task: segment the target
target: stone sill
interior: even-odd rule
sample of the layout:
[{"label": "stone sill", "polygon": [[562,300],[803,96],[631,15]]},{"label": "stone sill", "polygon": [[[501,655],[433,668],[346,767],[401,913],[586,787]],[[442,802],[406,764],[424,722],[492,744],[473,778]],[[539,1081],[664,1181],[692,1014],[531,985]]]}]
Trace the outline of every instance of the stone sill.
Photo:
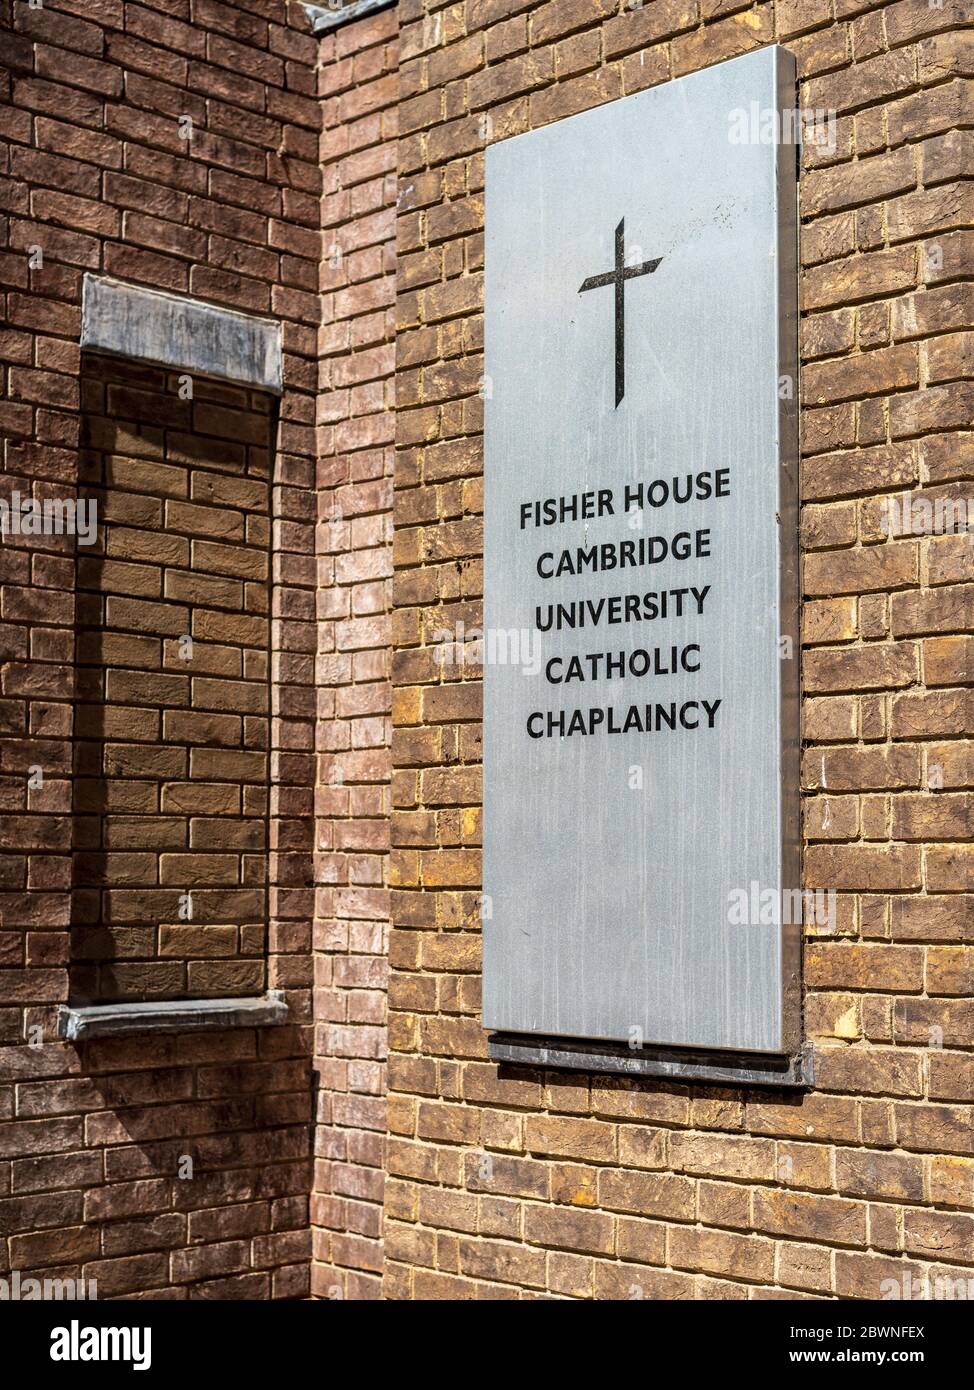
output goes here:
[{"label": "stone sill", "polygon": [[213,999],[196,999],[87,1005],[81,1006],[61,1005],[58,1011],[58,1037],[68,1041],[84,1041],[96,1037],[167,1031],[174,1032],[279,1025],[287,1022],[288,1010],[282,991],[271,990],[260,996]]},{"label": "stone sill", "polygon": [[495,1033],[488,1036],[488,1056],[493,1061],[510,1066],[599,1074],[603,1073],[683,1083],[699,1083],[712,1087],[769,1087],[782,1090],[810,1090],[814,1085],[813,1047],[807,1042],[792,1055],[752,1054],[655,1047],[632,1050],[625,1044]]}]

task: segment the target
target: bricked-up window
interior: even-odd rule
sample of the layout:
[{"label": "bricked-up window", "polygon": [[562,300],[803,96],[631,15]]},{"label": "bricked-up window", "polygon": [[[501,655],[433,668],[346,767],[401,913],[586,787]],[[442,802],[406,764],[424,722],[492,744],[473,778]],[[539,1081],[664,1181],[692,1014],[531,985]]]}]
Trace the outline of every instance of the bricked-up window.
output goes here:
[{"label": "bricked-up window", "polygon": [[98,545],[78,548],[77,572],[72,997],[78,1003],[255,994],[265,986],[269,707],[269,496],[274,402],[265,394],[86,353],[82,379],[84,418],[78,492],[98,501]]}]

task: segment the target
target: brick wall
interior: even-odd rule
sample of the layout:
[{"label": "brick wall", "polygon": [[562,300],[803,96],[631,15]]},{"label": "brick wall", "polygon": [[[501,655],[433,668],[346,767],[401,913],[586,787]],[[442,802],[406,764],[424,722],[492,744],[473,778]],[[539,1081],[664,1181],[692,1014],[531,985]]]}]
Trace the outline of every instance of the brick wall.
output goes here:
[{"label": "brick wall", "polygon": [[395,218],[397,10],[392,8],[348,24],[322,41],[320,76],[323,114],[322,299],[318,417],[318,777],[316,793],[315,1063],[321,1082],[312,1214],[314,1241],[313,1292],[323,1297],[376,1298],[381,1288],[386,1033],[385,1010],[389,912],[388,865],[390,797],[391,623]]},{"label": "brick wall", "polygon": [[[969,2],[912,0],[651,0],[629,8],[611,0],[476,0],[450,8],[402,0],[398,305],[391,980],[385,1296],[393,1298],[566,1297],[675,1298],[880,1297],[885,1281],[974,1275],[973,851],[972,554],[969,537],[886,536],[878,511],[888,493],[974,498],[971,361],[974,189],[971,153],[954,128],[971,124],[970,47],[961,40]],[[808,940],[806,1021],[816,1052],[816,1088],[804,1097],[497,1068],[488,1062],[479,1016],[479,671],[441,669],[430,641],[435,630],[480,624],[482,148],[495,141],[778,40],[798,55],[801,106],[836,112],[836,149],[805,148],[801,192],[806,884],[838,891],[838,931]]]},{"label": "brick wall", "polygon": [[[269,653],[266,984],[287,992],[289,1027],[65,1044],[54,1039],[54,1012],[71,988],[119,993],[123,920],[98,937],[104,979],[92,978],[89,931],[72,929],[72,847],[93,893],[112,813],[87,801],[92,737],[94,631],[107,625],[91,566],[150,564],[117,548],[131,522],[112,518],[93,556],[56,537],[4,538],[0,554],[0,1269],[97,1278],[99,1296],[293,1297],[312,1292],[330,1298],[879,1296],[884,1280],[974,1274],[974,1131],[971,699],[971,550],[966,537],[886,535],[880,508],[888,494],[971,500],[972,158],[955,131],[971,120],[970,62],[960,40],[970,0],[643,0],[472,1],[443,8],[412,0],[313,40],[301,7],[276,0],[44,0],[0,0],[0,425],[4,490],[71,498],[84,480],[80,282],[87,269],[281,319],[286,387],[275,415],[267,516],[255,500],[246,524],[270,521],[267,641],[237,643],[242,676]],[[480,1017],[480,687],[477,667],[446,668],[434,659],[434,633],[480,625],[483,145],[778,39],[797,53],[803,106],[837,111],[837,149],[805,149],[802,182],[803,477],[806,883],[838,890],[838,933],[808,940],[806,1022],[816,1046],[817,1088],[803,1097],[500,1069],[488,1062]],[[197,400],[227,406],[238,429],[263,399],[196,382]],[[153,917],[153,950],[131,958],[147,989],[167,922]],[[105,495],[149,500],[166,523],[169,493],[130,484]],[[172,539],[191,547],[203,537],[174,509]],[[264,712],[205,705],[203,715],[262,721]],[[197,924],[206,932],[259,925],[247,915]],[[215,727],[197,746],[225,758]],[[132,698],[163,720],[176,707]]]},{"label": "brick wall", "polygon": [[96,503],[101,524],[96,545],[80,553],[77,574],[73,912],[71,996],[79,1001],[260,994],[265,983],[267,826],[269,485],[272,398],[212,381],[196,383],[191,400],[181,398],[185,376],[96,358],[87,364],[82,386],[83,430],[79,472],[84,494]]},{"label": "brick wall", "polygon": [[[71,933],[72,804],[72,728],[77,698],[79,751],[84,755],[89,661],[74,659],[76,615],[88,626],[91,557],[81,556],[78,595],[72,540],[7,536],[0,547],[0,1120],[0,1267],[97,1279],[99,1297],[140,1292],[186,1297],[288,1297],[307,1291],[312,1096],[311,1043],[315,740],[315,429],[321,188],[315,42],[301,8],[275,0],[147,0],[47,0],[36,10],[20,0],[0,0],[0,349],[3,488],[74,497],[79,479],[82,369],[78,347],[82,274],[91,270],[277,317],[283,326],[285,388],[276,419],[270,509],[269,856],[260,855],[269,884],[267,984],[286,991],[293,1021],[281,1028],[120,1039],[76,1047],[55,1040],[55,1006],[68,998],[71,959],[85,933]],[[230,430],[251,418],[231,397],[199,385],[200,412],[229,405]],[[166,543],[184,549],[201,541],[186,511]],[[122,525],[108,526],[108,560],[128,564],[138,557],[119,551]],[[159,486],[121,488],[168,506],[172,498]],[[235,930],[261,924],[248,912],[228,919]],[[176,428],[182,406],[174,395],[165,418]],[[42,767],[43,785],[29,785],[30,767]],[[259,666],[263,639],[243,658]],[[257,988],[254,973],[233,987]],[[154,917],[160,935],[173,922]]]}]

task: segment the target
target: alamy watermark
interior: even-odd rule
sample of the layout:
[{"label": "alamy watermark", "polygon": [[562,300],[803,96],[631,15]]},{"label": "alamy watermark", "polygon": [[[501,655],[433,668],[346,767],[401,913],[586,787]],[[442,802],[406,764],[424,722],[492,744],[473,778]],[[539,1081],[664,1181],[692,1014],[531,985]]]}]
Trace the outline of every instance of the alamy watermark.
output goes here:
[{"label": "alamy watermark", "polygon": [[974,499],[916,495],[909,491],[903,494],[884,498],[881,507],[881,528],[888,537],[907,535],[941,535],[970,533],[974,538]]},{"label": "alamy watermark", "polygon": [[97,538],[97,501],[93,499],[80,499],[56,497],[35,498],[15,490],[7,497],[0,497],[0,533],[3,537],[23,535],[75,535],[80,545],[93,545]]},{"label": "alamy watermark", "polygon": [[519,666],[525,674],[531,676],[541,674],[542,658],[540,634],[532,629],[467,628],[461,620],[453,629],[438,629],[432,635],[434,658],[443,671],[458,673],[469,667],[496,666]]},{"label": "alamy watermark", "polygon": [[97,1296],[97,1283],[96,1279],[72,1278],[57,1278],[25,1276],[17,1268],[0,1278],[0,1301],[62,1301],[95,1300]]},{"label": "alamy watermark", "polygon": [[796,924],[814,925],[824,932],[834,933],[836,929],[836,894],[834,890],[802,888],[788,889],[762,886],[758,881],[752,880],[747,887],[732,889],[727,896],[727,919],[730,924],[742,926]]},{"label": "alamy watermark", "polygon": [[809,145],[828,153],[837,149],[836,111],[828,109],[794,107],[782,110],[766,106],[755,100],[746,107],[733,108],[728,114],[728,140],[730,144],[747,145]]},{"label": "alamy watermark", "polygon": [[131,1362],[133,1371],[148,1370],[151,1366],[151,1328],[147,1326],[82,1326],[77,1319],[72,1319],[68,1325],[56,1327],[51,1331],[50,1360],[55,1361],[78,1362]]},{"label": "alamy watermark", "polygon": [[936,1301],[968,1301],[974,1299],[974,1276],[926,1275],[915,1276],[907,1269],[901,1277],[883,1280],[880,1284],[880,1299],[885,1300]]}]

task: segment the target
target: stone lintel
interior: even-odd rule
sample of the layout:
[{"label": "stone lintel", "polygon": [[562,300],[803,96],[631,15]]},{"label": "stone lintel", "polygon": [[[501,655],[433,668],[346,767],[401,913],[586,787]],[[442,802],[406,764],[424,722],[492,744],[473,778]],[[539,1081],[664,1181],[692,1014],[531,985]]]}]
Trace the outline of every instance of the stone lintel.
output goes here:
[{"label": "stone lintel", "polygon": [[263,996],[226,998],[114,1003],[81,1006],[61,1005],[58,1012],[58,1036],[68,1041],[82,1041],[96,1037],[151,1032],[177,1032],[277,1025],[287,1022],[288,1008],[281,991],[268,991]]},{"label": "stone lintel", "polygon": [[184,296],[125,283],[111,278],[85,273],[83,285],[81,347],[261,389],[278,394],[282,391],[281,325],[277,320],[251,315]]}]

